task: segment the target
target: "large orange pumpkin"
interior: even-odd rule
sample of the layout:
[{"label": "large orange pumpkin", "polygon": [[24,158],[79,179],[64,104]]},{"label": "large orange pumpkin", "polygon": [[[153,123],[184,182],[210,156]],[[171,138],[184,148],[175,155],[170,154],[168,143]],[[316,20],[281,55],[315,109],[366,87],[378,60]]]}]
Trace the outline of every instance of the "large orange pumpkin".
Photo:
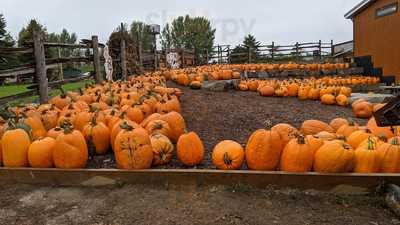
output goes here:
[{"label": "large orange pumpkin", "polygon": [[367,146],[363,145],[362,145],[355,150],[355,165],[354,172],[359,173],[377,173],[380,171],[381,167],[381,160],[379,154],[377,150],[377,143],[372,138],[368,138]]},{"label": "large orange pumpkin", "polygon": [[135,128],[131,126],[127,123],[123,123],[121,126],[122,130],[117,136],[115,140],[115,151],[114,149],[117,165],[117,167],[121,169],[150,169],[153,161],[153,152],[150,138],[146,130],[142,128]]},{"label": "large orange pumpkin", "polygon": [[178,113],[174,111],[167,114],[161,116],[160,119],[168,123],[170,128],[170,131],[169,136],[172,142],[177,142],[180,136],[185,133],[186,126],[184,118]]},{"label": "large orange pumpkin", "polygon": [[88,150],[85,139],[81,132],[72,128],[72,126],[68,124],[64,124],[63,133],[57,137],[53,152],[53,156],[54,164],[57,168],[66,169],[72,169],[85,168],[88,158]]},{"label": "large orange pumpkin", "polygon": [[240,169],[242,166],[244,160],[245,154],[243,149],[241,145],[236,142],[228,140],[227,141],[223,141],[216,145],[213,151],[212,155],[212,159],[213,163],[218,169],[225,170],[233,170]]},{"label": "large orange pumpkin", "polygon": [[91,154],[95,153],[101,155],[106,154],[110,147],[110,132],[108,128],[104,123],[100,122],[98,123],[96,120],[96,116],[93,116],[90,124],[86,125],[83,130],[83,134],[88,144],[89,150],[91,150]]},{"label": "large orange pumpkin", "polygon": [[381,167],[380,172],[387,173],[400,173],[400,145],[398,138],[393,138],[389,143],[385,143],[378,147],[377,151],[380,159]]},{"label": "large orange pumpkin", "polygon": [[193,132],[192,132],[181,135],[177,143],[177,158],[178,158],[180,162],[187,166],[195,166],[201,163],[203,160],[205,152],[203,143],[197,134]]},{"label": "large orange pumpkin", "polygon": [[313,165],[314,157],[314,151],[306,141],[304,136],[299,136],[295,139],[292,139],[286,146],[283,151],[280,164],[280,170],[288,172],[307,172],[311,171]]},{"label": "large orange pumpkin", "polygon": [[276,170],[279,164],[281,153],[284,146],[283,145],[279,133],[275,131],[269,131],[261,129],[262,130],[258,130],[251,135],[246,146],[246,160],[248,168],[252,170]]},{"label": "large orange pumpkin", "polygon": [[322,147],[318,149],[315,155],[314,164],[314,171],[324,173],[340,173],[351,172],[354,166],[354,157],[355,153],[351,146],[344,142],[338,141],[333,141],[329,142],[326,142]]},{"label": "large orange pumpkin", "polygon": [[6,167],[28,167],[28,153],[29,147],[31,143],[30,138],[28,134],[25,130],[21,129],[15,129],[11,130],[7,130],[4,134],[1,140],[2,150],[3,165]]},{"label": "large orange pumpkin", "polygon": [[29,164],[31,167],[38,168],[49,168],[53,167],[53,153],[56,141],[52,138],[50,137],[46,137],[46,138],[35,140],[30,146],[28,152],[28,158]]}]

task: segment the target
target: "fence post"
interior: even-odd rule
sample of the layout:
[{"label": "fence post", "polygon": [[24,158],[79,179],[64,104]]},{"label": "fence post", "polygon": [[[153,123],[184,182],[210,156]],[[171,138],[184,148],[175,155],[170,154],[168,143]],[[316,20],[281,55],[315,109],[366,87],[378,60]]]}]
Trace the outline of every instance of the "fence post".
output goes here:
[{"label": "fence post", "polygon": [[209,62],[209,52],[207,48],[206,50],[206,63],[208,66]]},{"label": "fence post", "polygon": [[296,62],[299,62],[299,42],[296,42]]},{"label": "fence post", "polygon": [[36,75],[36,81],[38,82],[39,90],[39,99],[41,104],[44,104],[48,102],[48,83],[46,65],[45,56],[45,52],[42,33],[38,30],[34,30],[33,33],[34,48],[34,52],[36,68],[35,67]]},{"label": "fence post", "polygon": [[228,45],[228,64],[231,64],[231,52],[230,45]]},{"label": "fence post", "polygon": [[322,42],[323,41],[319,40],[319,57],[321,61],[322,59]]},{"label": "fence post", "polygon": [[331,55],[333,58],[334,54],[334,43],[332,39],[331,41]]},{"label": "fence post", "polygon": [[186,65],[185,56],[185,51],[181,49],[182,54],[181,52],[182,69],[183,67],[184,69]]},{"label": "fence post", "polygon": [[271,47],[272,45],[271,52],[271,56],[273,62],[274,60],[274,54],[275,48],[275,44],[273,41],[272,43]]},{"label": "fence post", "polygon": [[95,74],[95,78],[96,84],[100,84],[102,81],[102,77],[100,69],[100,58],[99,49],[98,36],[92,36],[92,40],[93,56],[93,61]]},{"label": "fence post", "polygon": [[124,39],[122,37],[120,46],[121,50],[120,56],[121,62],[122,79],[122,80],[126,81],[127,79],[127,71],[126,54],[126,43]]}]

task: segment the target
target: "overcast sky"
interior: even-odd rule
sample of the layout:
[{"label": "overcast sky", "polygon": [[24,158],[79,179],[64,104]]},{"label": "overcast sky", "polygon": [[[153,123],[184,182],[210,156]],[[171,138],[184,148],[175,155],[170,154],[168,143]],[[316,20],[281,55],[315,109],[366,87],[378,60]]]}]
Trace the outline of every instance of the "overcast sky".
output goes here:
[{"label": "overcast sky", "polygon": [[21,29],[32,18],[36,18],[47,27],[49,32],[60,32],[63,27],[77,33],[80,38],[87,38],[95,34],[99,35],[102,42],[106,41],[110,33],[122,22],[131,23],[134,19],[163,25],[177,16],[188,14],[195,16],[208,16],[217,30],[216,37],[216,44],[238,44],[246,34],[251,33],[255,35],[257,39],[263,43],[270,43],[274,41],[280,44],[291,44],[297,42],[307,42],[319,40],[328,41],[332,39],[336,42],[352,40],[352,22],[344,18],[344,14],[362,0],[239,0],[202,0],[198,1],[182,0],[68,0],[0,0],[0,13],[3,13],[8,23],[8,28],[15,38]]}]

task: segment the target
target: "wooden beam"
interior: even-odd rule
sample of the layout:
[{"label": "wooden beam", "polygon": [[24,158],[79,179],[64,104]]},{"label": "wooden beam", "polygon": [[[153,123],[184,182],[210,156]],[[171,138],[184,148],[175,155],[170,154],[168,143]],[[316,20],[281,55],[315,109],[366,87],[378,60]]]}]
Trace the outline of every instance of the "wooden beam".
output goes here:
[{"label": "wooden beam", "polygon": [[32,54],[33,52],[33,48],[26,47],[14,48],[0,47],[0,55],[4,55],[17,54]]},{"label": "wooden beam", "polygon": [[48,92],[48,83],[46,66],[45,55],[45,49],[43,43],[43,39],[42,35],[39,31],[35,30],[34,30],[33,34],[34,46],[34,51],[36,66],[35,70],[36,74],[36,79],[39,84],[39,100],[41,104],[43,104],[47,103],[49,99]]},{"label": "wooden beam", "polygon": [[93,59],[95,74],[95,80],[97,84],[99,84],[103,81],[100,68],[100,62],[99,47],[98,36],[92,36],[93,54]]},{"label": "wooden beam", "polygon": [[24,98],[34,96],[38,94],[37,90],[32,90],[30,91],[29,91],[13,95],[0,98],[0,105],[3,105],[8,103],[8,102],[22,98]]},{"label": "wooden beam", "polygon": [[74,170],[52,169],[16,168],[0,168],[0,183],[13,183],[51,185],[84,185],[99,178],[104,178],[116,183],[135,184],[163,185],[167,184],[178,185],[212,186],[217,185],[236,185],[241,184],[261,188],[265,188],[271,185],[276,185],[282,187],[286,187],[304,189],[309,189],[339,193],[355,194],[375,191],[375,188],[383,183],[390,184],[400,184],[400,178],[399,174],[336,174],[302,173],[271,172],[257,171],[227,171],[213,170],[171,169],[159,170],[155,169],[147,170],[136,170],[100,169],[78,169]]},{"label": "wooden beam", "polygon": [[126,53],[126,43],[124,39],[122,37],[120,46],[121,48],[120,53],[121,63],[122,79],[122,80],[126,81],[127,79],[127,70]]}]

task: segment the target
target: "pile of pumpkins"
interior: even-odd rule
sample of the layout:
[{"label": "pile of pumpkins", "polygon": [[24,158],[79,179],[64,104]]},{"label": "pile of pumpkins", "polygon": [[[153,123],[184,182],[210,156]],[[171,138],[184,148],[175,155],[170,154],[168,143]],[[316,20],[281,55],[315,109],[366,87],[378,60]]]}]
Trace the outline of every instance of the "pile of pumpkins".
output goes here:
[{"label": "pile of pumpkins", "polygon": [[234,141],[223,141],[216,145],[213,151],[212,158],[215,166],[219,169],[228,170],[241,169],[246,162],[248,170],[298,172],[343,173],[400,173],[400,138],[395,128],[387,127],[378,127],[374,118],[370,120],[366,126],[360,126],[351,121],[341,118],[333,119],[329,124],[316,120],[309,120],[304,122],[299,130],[288,124],[278,124],[270,128],[257,130],[253,133],[244,147]]},{"label": "pile of pumpkins", "polygon": [[380,81],[378,78],[370,77],[359,77],[355,76],[346,78],[336,77],[310,78],[306,79],[289,79],[283,80],[273,79],[261,80],[257,79],[241,80],[237,88],[238,90],[245,91],[257,91],[261,96],[268,97],[298,97],[299,100],[319,100],[322,104],[329,105],[347,106],[349,103],[349,98],[352,94],[352,90],[348,85],[361,84],[374,84]]},{"label": "pile of pumpkins", "polygon": [[[103,155],[112,150],[115,157],[118,169],[144,169],[168,163],[174,153],[174,143],[178,142],[178,146],[186,144],[190,145],[196,143],[186,137],[186,125],[181,113],[179,98],[183,93],[178,89],[166,87],[165,77],[153,76],[142,76],[132,78],[124,82],[107,82],[97,85],[89,85],[79,93],[72,92],[64,93],[51,99],[49,103],[40,105],[32,104],[7,109],[1,112],[0,138],[0,164],[6,167],[24,167],[73,169],[86,167],[89,159],[95,155]],[[184,158],[187,153],[185,149],[177,152]]]}]

